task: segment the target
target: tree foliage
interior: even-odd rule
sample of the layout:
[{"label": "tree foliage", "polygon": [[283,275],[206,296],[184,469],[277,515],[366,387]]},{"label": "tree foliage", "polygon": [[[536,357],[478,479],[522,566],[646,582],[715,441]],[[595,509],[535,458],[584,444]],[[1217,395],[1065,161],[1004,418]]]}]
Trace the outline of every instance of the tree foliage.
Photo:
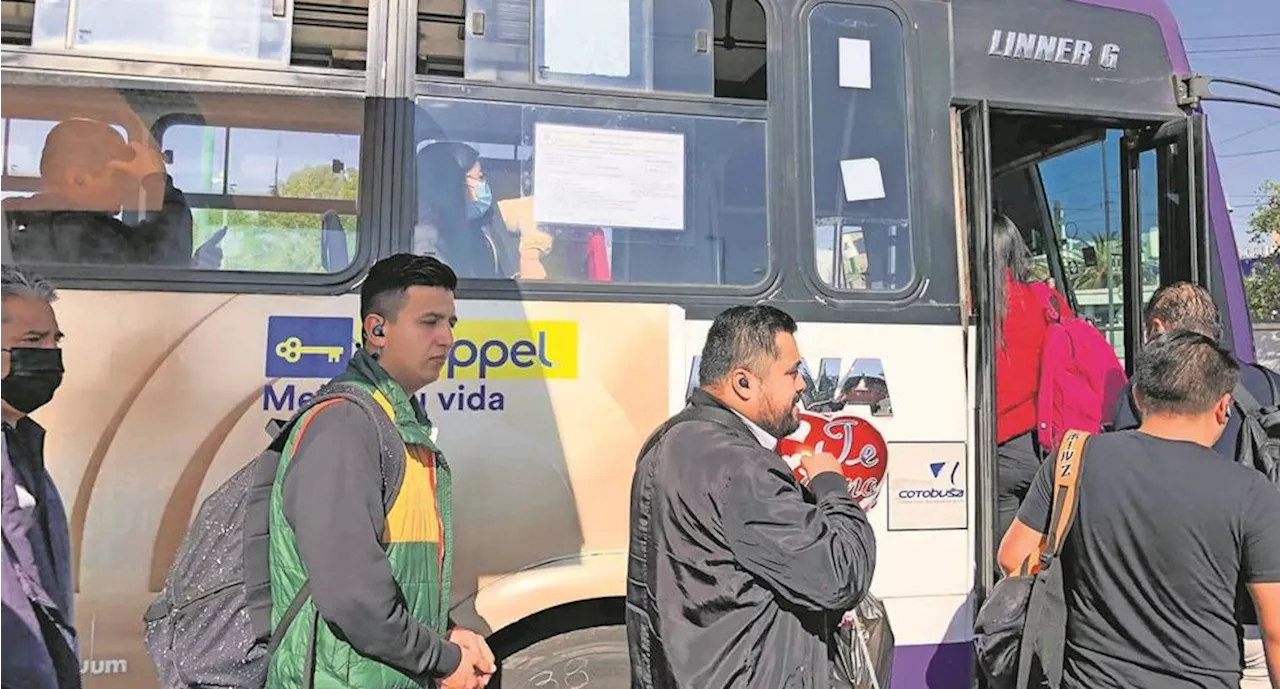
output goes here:
[{"label": "tree foliage", "polygon": [[1113,232],[1109,234],[1099,234],[1092,237],[1089,245],[1095,258],[1094,262],[1084,262],[1082,256],[1082,268],[1074,277],[1072,286],[1077,291],[1097,289],[1104,289],[1108,287],[1120,288],[1122,284],[1122,275],[1115,264],[1121,255],[1121,240],[1117,233]]},{"label": "tree foliage", "polygon": [[1244,280],[1251,313],[1255,321],[1269,321],[1280,320],[1280,183],[1266,180],[1259,189],[1259,203],[1249,221],[1249,233],[1251,242],[1263,248],[1262,257],[1254,263],[1252,273]]},{"label": "tree foliage", "polygon": [[[321,232],[324,213],[269,212],[245,210],[195,210],[197,229],[196,241],[199,245],[224,225],[228,228],[227,237],[220,243],[224,254],[222,268],[232,270],[302,272],[324,272],[321,257]],[[335,174],[328,165],[314,165],[298,169],[274,190],[275,196],[291,198],[355,200],[359,183],[357,171],[351,169]],[[356,217],[344,214],[340,219],[347,236],[350,254],[354,254]]]}]

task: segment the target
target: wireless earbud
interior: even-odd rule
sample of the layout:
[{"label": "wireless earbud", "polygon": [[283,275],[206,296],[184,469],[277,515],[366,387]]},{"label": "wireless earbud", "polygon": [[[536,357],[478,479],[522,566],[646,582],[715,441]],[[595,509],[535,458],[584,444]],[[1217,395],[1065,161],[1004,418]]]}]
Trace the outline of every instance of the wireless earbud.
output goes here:
[{"label": "wireless earbud", "polygon": [[383,336],[384,334],[383,325],[380,323],[373,326],[372,330],[372,334],[378,336]]},{"label": "wireless earbud", "polygon": [[738,381],[738,386],[742,388],[749,388],[749,383],[746,378],[739,378]]}]

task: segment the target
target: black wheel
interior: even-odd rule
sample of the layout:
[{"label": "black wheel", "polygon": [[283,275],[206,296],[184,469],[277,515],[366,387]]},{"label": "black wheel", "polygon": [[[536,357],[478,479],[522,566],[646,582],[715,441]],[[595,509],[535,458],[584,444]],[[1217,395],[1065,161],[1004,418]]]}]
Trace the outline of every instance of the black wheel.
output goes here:
[{"label": "black wheel", "polygon": [[500,681],[502,689],[624,689],[631,687],[625,625],[611,625],[571,631],[548,638],[512,654],[501,661]]}]

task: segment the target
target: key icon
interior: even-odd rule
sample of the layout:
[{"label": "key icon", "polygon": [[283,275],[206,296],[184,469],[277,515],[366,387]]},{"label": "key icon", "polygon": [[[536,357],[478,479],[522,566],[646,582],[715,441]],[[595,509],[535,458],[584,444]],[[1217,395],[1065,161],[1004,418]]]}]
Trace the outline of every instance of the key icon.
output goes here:
[{"label": "key icon", "polygon": [[297,363],[303,355],[313,354],[325,355],[330,363],[338,363],[345,352],[344,346],[304,346],[300,338],[293,335],[280,343],[275,347],[275,352],[280,358],[289,363]]}]

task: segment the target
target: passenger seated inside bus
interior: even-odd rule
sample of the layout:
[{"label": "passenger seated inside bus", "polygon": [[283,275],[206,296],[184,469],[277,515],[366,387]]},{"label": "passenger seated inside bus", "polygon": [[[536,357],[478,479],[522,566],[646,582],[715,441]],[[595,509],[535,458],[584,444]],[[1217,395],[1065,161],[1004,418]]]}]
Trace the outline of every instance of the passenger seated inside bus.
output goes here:
[{"label": "passenger seated inside bus", "polygon": [[192,216],[183,193],[174,187],[159,151],[147,141],[127,142],[115,128],[94,119],[69,119],[53,127],[44,142],[39,166],[40,190],[32,196],[4,199],[6,255],[15,261],[39,263],[153,265],[188,266],[192,261]]},{"label": "passenger seated inside bus", "polygon": [[610,269],[605,228],[545,224],[535,221],[534,196],[521,193],[524,183],[504,184],[501,173],[491,179],[481,163],[479,153],[470,145],[454,142],[434,142],[419,152],[420,216],[414,232],[414,253],[438,255],[464,277],[579,280],[584,281],[609,281]]},{"label": "passenger seated inside bus", "polygon": [[419,196],[419,216],[413,238],[413,252],[422,255],[435,255],[452,267],[461,278],[511,278],[518,273],[519,238],[506,225],[493,203],[493,196],[474,148],[459,142],[435,142],[427,146],[418,154]]},{"label": "passenger seated inside bus", "polygon": [[[997,463],[998,535],[1007,532],[1040,466],[1043,453],[1036,436],[1036,403],[1041,371],[1040,364],[1047,328],[1041,303],[1031,286],[1034,281],[1031,254],[1019,230],[1007,216],[995,212],[992,221],[992,240],[995,257],[996,351]],[[1071,310],[1067,299],[1054,290],[1065,316]]]}]

